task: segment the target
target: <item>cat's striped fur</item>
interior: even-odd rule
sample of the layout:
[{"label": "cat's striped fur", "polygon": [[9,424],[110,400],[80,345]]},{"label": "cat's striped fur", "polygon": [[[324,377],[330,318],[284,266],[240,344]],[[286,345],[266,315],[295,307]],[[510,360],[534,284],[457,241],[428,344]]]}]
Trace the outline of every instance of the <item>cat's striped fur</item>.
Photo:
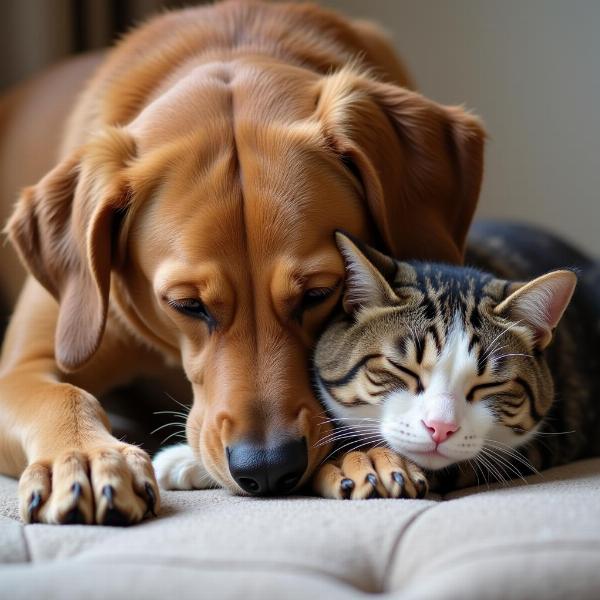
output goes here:
[{"label": "cat's striped fur", "polygon": [[[345,313],[334,320],[321,337],[314,356],[316,385],[329,412],[344,425],[346,449],[352,448],[353,434],[357,447],[363,438],[360,425],[366,423],[373,436],[373,422],[378,422],[379,434],[372,442],[385,444],[429,471],[436,471],[437,486],[448,488],[471,484],[477,479],[506,479],[600,452],[600,270],[597,264],[554,236],[527,226],[480,222],[471,233],[466,268],[413,261],[395,261],[361,245],[358,249],[348,238],[338,237],[349,268],[344,301]],[[428,426],[428,410],[438,411],[434,427],[442,419],[456,424],[434,451],[428,450],[432,428]],[[551,270],[566,267],[577,271],[579,282],[568,309],[561,315],[571,296],[574,276],[563,270],[526,287],[515,282],[527,282]],[[469,460],[473,469],[462,468]]]}]

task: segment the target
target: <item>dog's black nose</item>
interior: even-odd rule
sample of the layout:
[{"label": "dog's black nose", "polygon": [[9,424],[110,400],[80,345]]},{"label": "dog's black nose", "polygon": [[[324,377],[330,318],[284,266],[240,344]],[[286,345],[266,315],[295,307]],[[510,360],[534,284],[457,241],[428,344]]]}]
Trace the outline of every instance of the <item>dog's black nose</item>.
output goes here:
[{"label": "dog's black nose", "polygon": [[273,446],[263,445],[251,442],[241,442],[227,449],[230,473],[238,485],[245,491],[253,495],[278,495],[290,493],[299,482],[306,469],[308,461],[307,447],[305,438],[287,441]]}]

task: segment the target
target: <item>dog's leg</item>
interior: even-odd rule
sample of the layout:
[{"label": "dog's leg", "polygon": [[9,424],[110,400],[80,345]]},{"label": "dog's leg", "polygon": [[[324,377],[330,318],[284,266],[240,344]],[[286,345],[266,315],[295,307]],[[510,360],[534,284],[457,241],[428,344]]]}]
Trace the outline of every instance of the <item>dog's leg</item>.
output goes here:
[{"label": "dog's leg", "polygon": [[[147,354],[126,335],[122,326],[109,320],[101,346],[89,366],[71,378],[59,371],[54,360],[53,335],[57,312],[56,303],[37,283],[29,280],[7,331],[0,371],[0,472],[20,478],[19,491],[21,514],[26,522],[124,524],[140,521],[146,513],[158,511],[159,503],[158,488],[149,456],[138,447],[121,442],[111,435],[108,419],[99,402],[90,392],[97,393],[136,375]],[[94,375],[89,380],[90,386],[86,386],[86,373]]]},{"label": "dog's leg", "polygon": [[204,489],[218,487],[218,483],[210,476],[200,459],[196,457],[188,444],[179,444],[163,449],[154,456],[153,464],[158,482],[161,488],[172,490],[181,490]]}]

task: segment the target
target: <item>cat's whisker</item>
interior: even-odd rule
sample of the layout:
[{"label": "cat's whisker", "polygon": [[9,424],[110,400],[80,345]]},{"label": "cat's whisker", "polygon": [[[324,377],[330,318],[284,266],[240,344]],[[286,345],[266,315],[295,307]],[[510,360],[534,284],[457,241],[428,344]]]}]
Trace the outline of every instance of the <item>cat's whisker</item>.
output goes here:
[{"label": "cat's whisker", "polygon": [[484,439],[485,444],[493,447],[497,450],[504,453],[535,473],[540,474],[538,470],[535,467],[524,455],[514,448],[508,445],[503,443],[496,440],[488,439]]},{"label": "cat's whisker", "polygon": [[512,478],[507,471],[512,473],[519,478],[524,479],[522,475],[515,466],[496,449],[494,449],[488,446],[484,446],[481,451],[481,452],[491,460],[507,475],[509,479]]},{"label": "cat's whisker", "polygon": [[493,449],[489,447],[485,447],[481,450],[491,459],[494,459],[498,467],[502,469],[506,475],[508,475],[507,470],[515,474],[519,478],[526,482],[527,482],[525,478],[513,464],[508,460],[501,455],[497,449]]},{"label": "cat's whisker", "polygon": [[330,430],[323,435],[330,436],[339,433],[353,431],[357,432],[375,429],[380,429],[380,426],[377,424],[366,424],[362,425],[357,425],[340,427],[336,427]]},{"label": "cat's whisker", "polygon": [[488,351],[484,355],[484,359],[486,359],[490,356],[491,352],[495,351],[494,345],[502,336],[506,334],[515,327],[522,323],[524,319],[520,319],[518,322],[513,323],[494,338],[490,344]]},{"label": "cat's whisker", "polygon": [[338,417],[334,418],[331,418],[321,422],[317,425],[321,425],[329,423],[333,423],[339,421],[351,421],[362,422],[360,421],[369,422],[375,422],[380,423],[381,419],[362,417]]},{"label": "cat's whisker", "polygon": [[[488,489],[489,487],[489,482],[488,478],[487,478],[482,466],[480,463],[480,456],[479,456],[474,459],[474,464],[477,469],[481,472],[482,478]],[[479,482],[478,485],[480,485]]]},{"label": "cat's whisker", "polygon": [[320,440],[325,440],[339,437],[343,435],[363,435],[363,434],[377,431],[381,430],[377,427],[372,426],[370,427],[365,427],[358,430],[354,428],[349,428],[345,430],[335,430],[320,438]]},{"label": "cat's whisker", "polygon": [[506,479],[494,464],[488,456],[483,453],[478,456],[483,465],[487,468],[489,473],[495,478],[498,483],[506,484]]},{"label": "cat's whisker", "polygon": [[[352,447],[349,451],[348,449],[346,453],[352,452],[361,447],[371,444],[375,443],[376,440],[381,440],[381,435],[375,435],[367,438],[363,438],[360,442],[366,439],[365,443],[358,445],[360,446]],[[323,459],[322,463],[326,462],[330,458],[342,450],[351,446],[355,443],[354,441],[345,444],[342,446],[333,450]]]},{"label": "cat's whisker", "polygon": [[323,438],[313,445],[314,448],[319,447],[327,444],[334,443],[338,442],[342,440],[354,438],[362,438],[366,434],[370,434],[379,435],[379,429],[374,429],[374,430],[363,432],[349,432],[342,435],[330,437],[331,438]]},{"label": "cat's whisker", "polygon": [[472,460],[471,459],[468,461],[471,468],[476,476],[477,486],[481,485],[480,484],[479,475],[479,471],[476,467],[476,463]]},{"label": "cat's whisker", "polygon": [[339,433],[347,431],[357,431],[355,432],[374,429],[379,429],[379,426],[374,424],[368,425],[356,425],[340,427],[337,427],[326,435],[334,435],[336,432]]},{"label": "cat's whisker", "polygon": [[553,436],[568,435],[577,433],[575,429],[570,431],[558,432],[536,432],[534,433],[534,437],[543,436]]},{"label": "cat's whisker", "polygon": [[500,360],[507,357],[525,357],[533,359],[537,358],[533,355],[522,353],[509,353],[498,356],[493,355],[491,359]]}]

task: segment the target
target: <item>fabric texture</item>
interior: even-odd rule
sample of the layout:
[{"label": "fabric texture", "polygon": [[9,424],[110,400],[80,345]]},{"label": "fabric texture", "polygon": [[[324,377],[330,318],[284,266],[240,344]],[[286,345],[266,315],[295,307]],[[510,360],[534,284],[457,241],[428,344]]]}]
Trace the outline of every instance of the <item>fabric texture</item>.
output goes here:
[{"label": "fabric texture", "polygon": [[235,497],[222,490],[163,493],[163,509],[159,517],[125,529],[95,526],[23,525],[17,518],[16,480],[0,477],[0,598],[99,598],[218,598],[303,598],[354,599],[376,594],[395,599],[600,598],[600,458],[554,469],[508,486],[485,486],[425,500],[393,500],[337,501],[306,497],[264,499]]}]

